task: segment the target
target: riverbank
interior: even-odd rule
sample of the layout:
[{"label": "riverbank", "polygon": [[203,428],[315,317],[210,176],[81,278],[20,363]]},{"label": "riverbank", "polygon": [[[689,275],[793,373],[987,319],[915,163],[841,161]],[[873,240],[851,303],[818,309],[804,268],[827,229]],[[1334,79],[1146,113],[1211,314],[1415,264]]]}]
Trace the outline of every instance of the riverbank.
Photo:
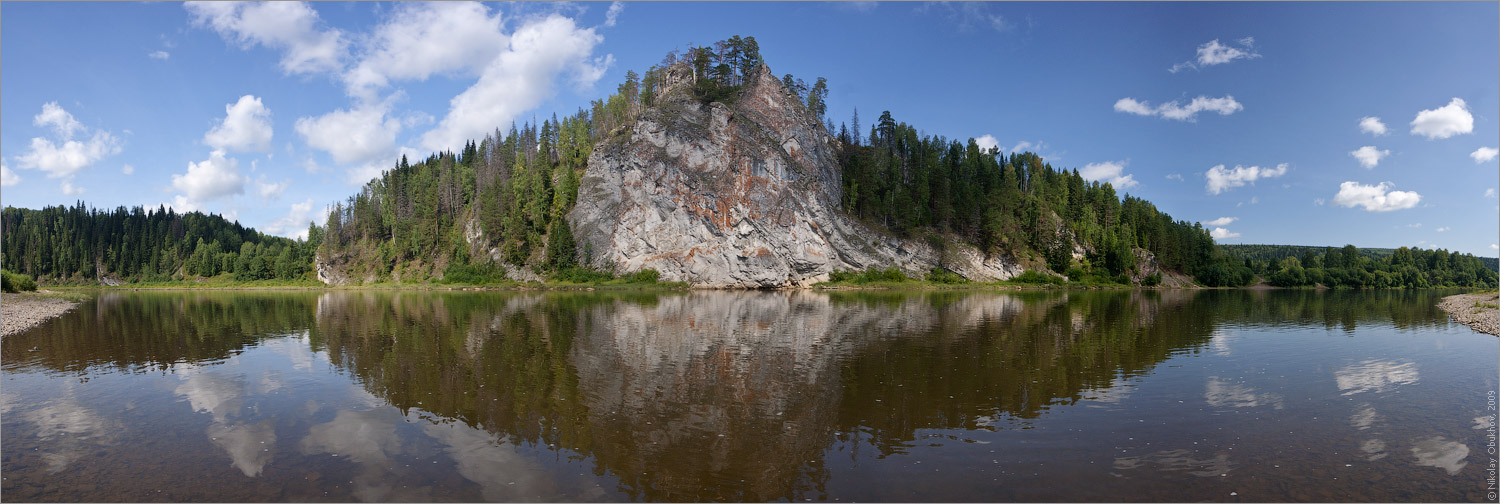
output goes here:
[{"label": "riverbank", "polygon": [[0,298],[0,338],[8,337],[20,333],[66,312],[77,306],[80,302],[76,299],[65,296],[58,296],[49,291],[31,293],[9,293]]},{"label": "riverbank", "polygon": [[1500,293],[1494,292],[1482,292],[1478,293],[1454,295],[1446,297],[1439,303],[1439,307],[1448,312],[1455,321],[1462,323],[1479,332],[1494,335],[1500,336]]}]

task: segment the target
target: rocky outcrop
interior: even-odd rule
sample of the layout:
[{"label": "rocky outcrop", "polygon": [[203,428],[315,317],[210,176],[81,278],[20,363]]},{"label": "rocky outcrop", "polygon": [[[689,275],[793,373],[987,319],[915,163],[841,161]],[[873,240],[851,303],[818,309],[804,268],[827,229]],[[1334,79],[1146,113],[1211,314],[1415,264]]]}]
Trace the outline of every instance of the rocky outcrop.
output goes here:
[{"label": "rocky outcrop", "polygon": [[987,256],[962,243],[939,251],[924,243],[883,236],[840,213],[841,176],[833,138],[795,95],[789,93],[766,66],[761,68],[732,103],[699,104],[682,85],[664,90],[657,106],[646,110],[628,130],[620,132],[595,147],[582,180],[576,207],[568,215],[582,256],[592,266],[624,273],[649,268],[659,271],[664,281],[684,281],[702,287],[759,288],[803,286],[827,279],[830,272],[894,266],[918,276],[939,265],[974,280],[1006,279],[1023,272],[1013,261]]}]

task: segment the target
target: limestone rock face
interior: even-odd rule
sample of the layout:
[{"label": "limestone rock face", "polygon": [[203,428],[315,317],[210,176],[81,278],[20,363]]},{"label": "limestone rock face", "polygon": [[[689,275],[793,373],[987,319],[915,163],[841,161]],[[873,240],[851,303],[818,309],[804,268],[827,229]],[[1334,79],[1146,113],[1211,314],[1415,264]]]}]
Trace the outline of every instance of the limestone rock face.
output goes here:
[{"label": "limestone rock face", "polygon": [[665,89],[658,105],[641,113],[635,124],[595,146],[580,186],[577,203],[568,216],[583,258],[592,266],[627,273],[649,268],[659,271],[663,281],[684,281],[700,287],[761,288],[802,286],[825,280],[832,271],[894,266],[919,276],[938,264],[974,280],[1006,279],[1023,272],[1015,262],[986,256],[969,246],[951,246],[942,254],[924,242],[883,237],[839,212],[841,177],[833,139],[814,115],[763,66],[733,104],[700,104],[679,86]]}]

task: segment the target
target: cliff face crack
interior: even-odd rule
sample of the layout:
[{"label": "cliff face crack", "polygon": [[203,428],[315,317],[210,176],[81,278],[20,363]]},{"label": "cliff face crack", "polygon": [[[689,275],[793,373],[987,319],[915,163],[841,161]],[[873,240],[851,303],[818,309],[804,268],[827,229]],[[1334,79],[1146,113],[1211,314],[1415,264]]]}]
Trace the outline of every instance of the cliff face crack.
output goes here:
[{"label": "cliff face crack", "polygon": [[703,287],[769,288],[803,286],[827,279],[831,271],[895,266],[917,276],[940,264],[965,277],[978,280],[1005,279],[1022,272],[1018,265],[990,258],[963,244],[948,247],[956,259],[944,263],[942,254],[924,242],[888,238],[845,216],[838,208],[842,185],[834,143],[822,124],[763,66],[732,103],[700,104],[682,88],[669,89],[654,108],[644,111],[620,140],[600,143],[592,154],[580,186],[580,200],[568,216],[580,249],[591,251],[592,266],[626,273],[648,268],[659,270],[663,281],[684,281]]}]

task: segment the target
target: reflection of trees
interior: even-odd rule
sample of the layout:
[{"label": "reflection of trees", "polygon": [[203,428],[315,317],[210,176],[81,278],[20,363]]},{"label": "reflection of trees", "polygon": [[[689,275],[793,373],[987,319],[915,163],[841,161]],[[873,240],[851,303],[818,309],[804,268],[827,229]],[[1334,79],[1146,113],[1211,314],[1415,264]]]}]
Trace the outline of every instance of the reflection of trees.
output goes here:
[{"label": "reflection of trees", "polygon": [[312,320],[314,293],[231,292],[157,292],[153,293],[104,293],[73,311],[19,337],[7,337],[0,345],[0,355],[6,363],[28,361],[61,371],[80,371],[88,366],[105,365],[126,369],[157,368],[164,369],[175,363],[194,363],[221,360],[264,338],[283,335],[308,327]]},{"label": "reflection of trees", "polygon": [[593,460],[596,473],[618,477],[623,492],[642,500],[788,500],[819,493],[827,477],[823,456],[837,433],[865,435],[883,453],[896,452],[924,428],[990,428],[997,417],[1034,418],[1050,405],[1079,401],[1086,390],[1107,388],[1121,377],[1144,373],[1171,354],[1207,343],[1214,319],[1198,314],[1193,293],[935,293],[925,294],[709,292],[636,300],[604,295],[418,295],[379,293],[329,293],[320,298],[313,345],[326,348],[333,362],[358,377],[369,390],[400,408],[415,408],[496,432],[512,442],[544,445]]}]

